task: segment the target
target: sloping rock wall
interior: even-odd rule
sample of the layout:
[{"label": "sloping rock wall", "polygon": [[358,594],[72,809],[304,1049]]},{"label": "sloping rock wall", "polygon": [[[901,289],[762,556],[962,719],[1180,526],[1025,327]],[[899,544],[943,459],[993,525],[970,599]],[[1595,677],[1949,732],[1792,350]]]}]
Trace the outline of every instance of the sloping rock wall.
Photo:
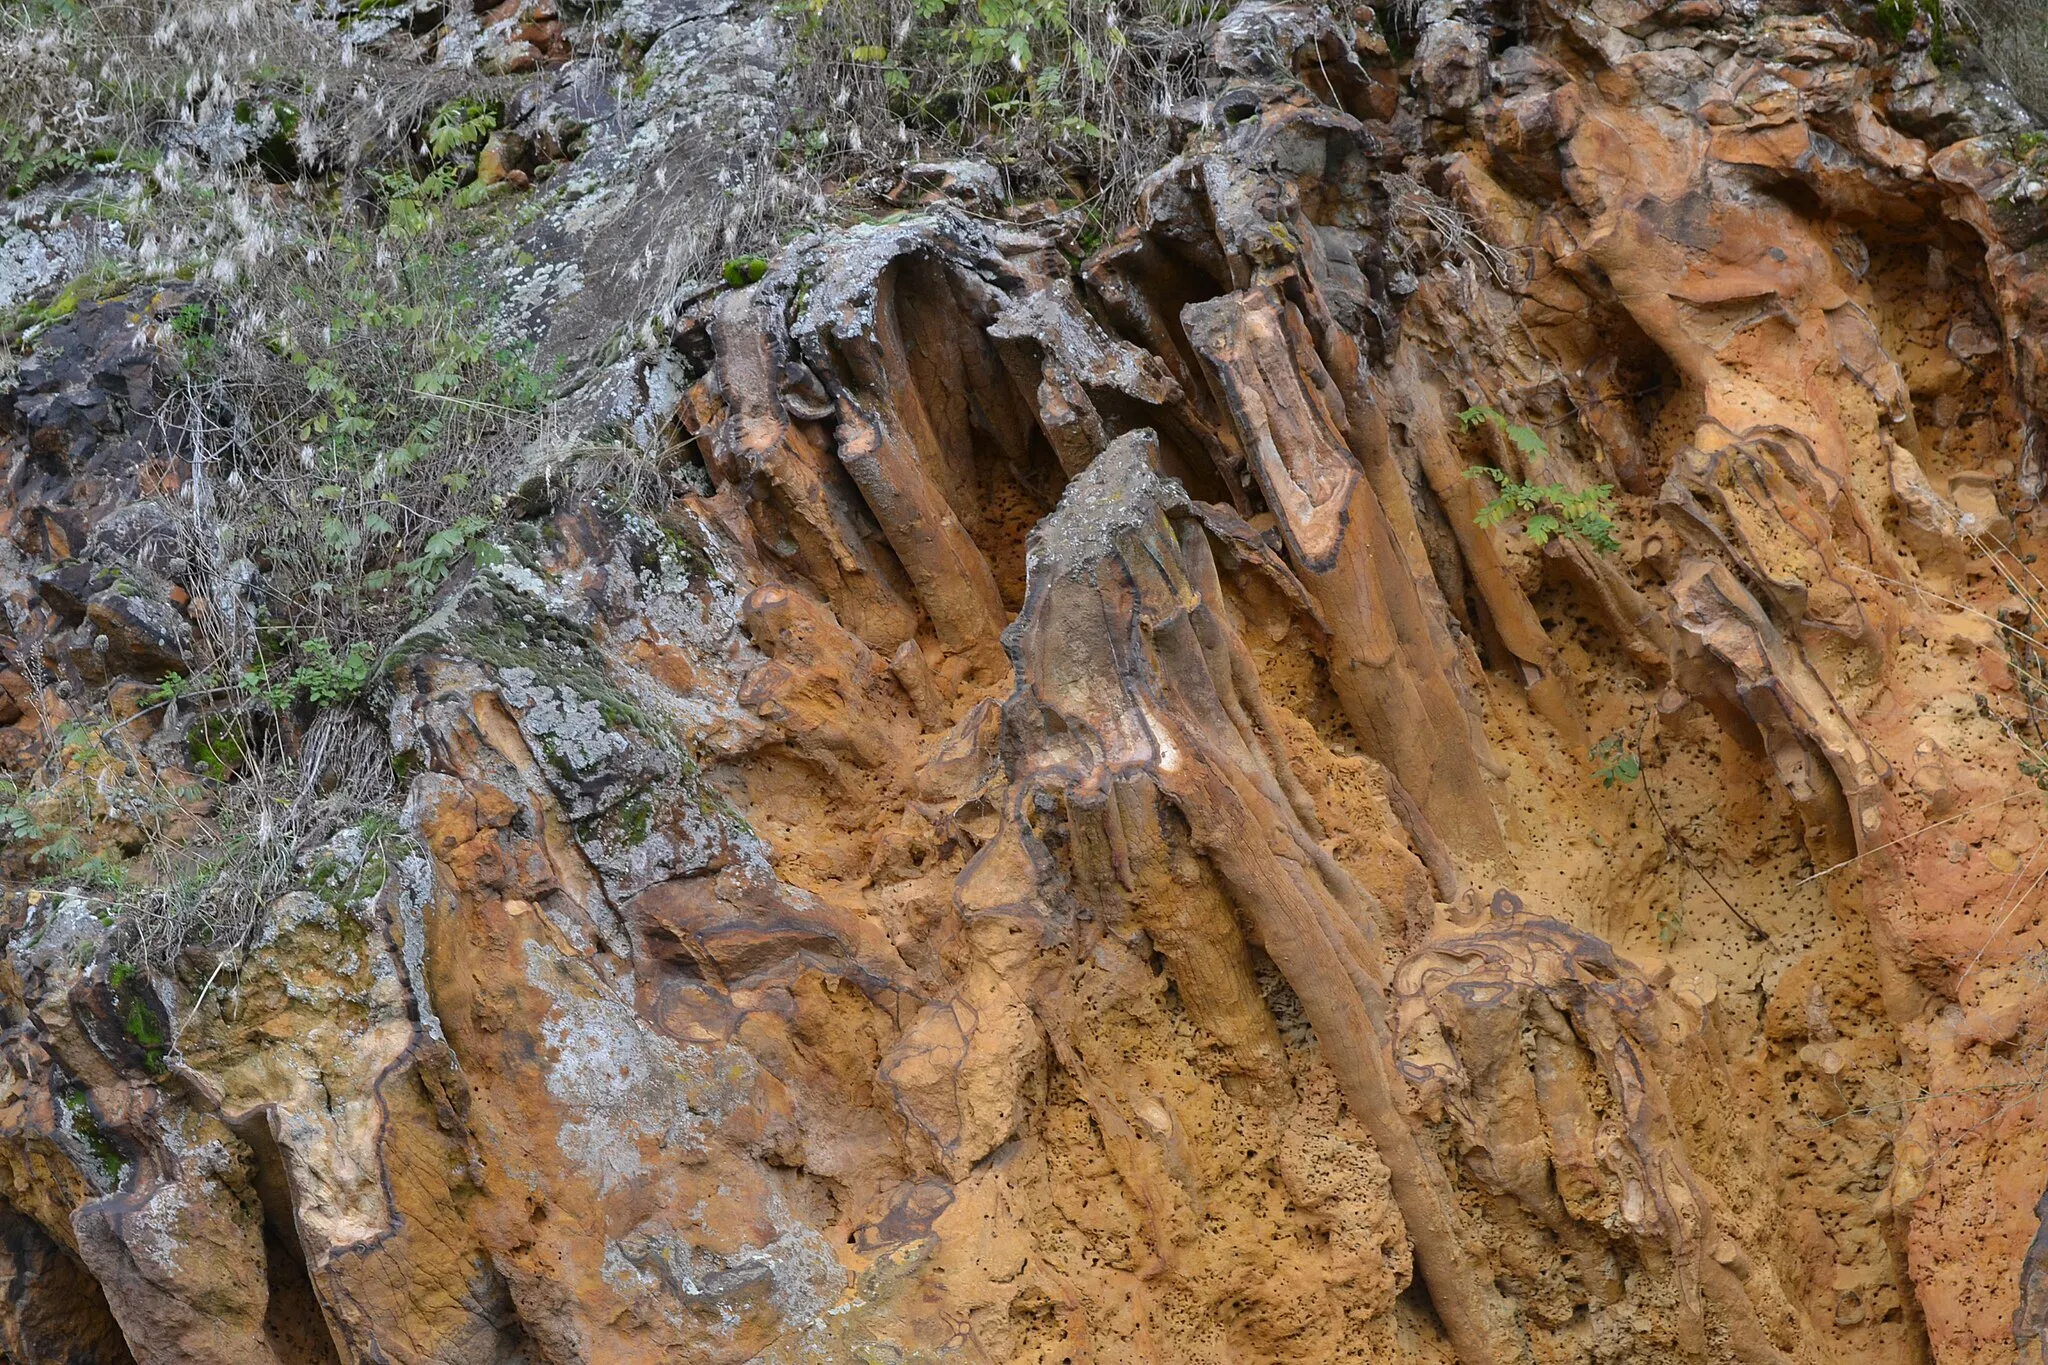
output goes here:
[{"label": "sloping rock wall", "polygon": [[[1442,6],[1399,64],[1376,33],[1311,8],[1248,3],[1220,25],[1213,91],[1122,237],[1077,263],[1046,236],[949,206],[798,240],[755,282],[691,302],[665,336],[673,403],[641,415],[704,481],[657,512],[543,497],[526,537],[457,577],[389,660],[391,740],[407,768],[402,831],[344,831],[251,940],[226,983],[110,971],[87,895],[37,889],[10,902],[0,1109],[0,1351],[64,1362],[1164,1361],[2008,1361],[2043,1344],[2041,980],[2037,501],[2048,476],[2048,235],[2040,141],[1957,95],[1954,77],[1816,13],[1603,2],[1502,15]],[[39,379],[15,396],[14,544],[49,562],[123,545],[88,471],[134,466]],[[178,631],[79,573],[30,590],[79,687],[175,667]],[[1481,464],[1529,487],[1612,485],[1612,549],[1489,517]]]}]

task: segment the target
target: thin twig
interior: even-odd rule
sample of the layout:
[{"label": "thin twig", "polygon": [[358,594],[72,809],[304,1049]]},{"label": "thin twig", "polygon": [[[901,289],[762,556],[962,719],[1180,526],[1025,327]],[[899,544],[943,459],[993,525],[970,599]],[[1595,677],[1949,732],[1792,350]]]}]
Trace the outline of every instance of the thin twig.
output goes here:
[{"label": "thin twig", "polygon": [[[2048,864],[2007,907],[2002,896],[1999,908],[2003,913],[1957,978],[1956,995],[1960,999],[1964,987],[1988,950],[2022,906],[2048,878]],[[2012,887],[2007,888],[2006,897],[2010,895],[2048,843],[2040,842],[2014,876]]]},{"label": "thin twig", "polygon": [[1913,840],[1939,827],[1956,822],[1987,808],[2000,806],[2029,793],[2021,791],[2009,793],[1995,800],[1977,803],[1949,817],[1930,823],[1885,843],[1858,853],[1847,859],[1820,870],[1793,884],[1794,889],[1852,865],[1868,857]]},{"label": "thin twig", "polygon": [[[1765,941],[1771,936],[1732,902],[1695,862],[1662,811],[1651,782],[1648,767],[1641,770],[1645,795],[1665,834],[1667,844],[1713,893],[1734,918],[1745,927],[1753,941]],[[1646,753],[1647,733],[1652,718],[1646,718],[1639,732],[1638,754]]]},{"label": "thin twig", "polygon": [[2047,1078],[2038,1074],[2032,1077],[2008,1082],[1996,1082],[1941,1091],[1923,1091],[1918,1094],[1849,1109],[1831,1118],[1809,1120],[1817,1127],[1824,1129],[1851,1117],[1867,1117],[1887,1109],[1903,1109],[1908,1105],[1928,1102],[1939,1099],[1995,1094],[2022,1089],[2040,1087]]}]

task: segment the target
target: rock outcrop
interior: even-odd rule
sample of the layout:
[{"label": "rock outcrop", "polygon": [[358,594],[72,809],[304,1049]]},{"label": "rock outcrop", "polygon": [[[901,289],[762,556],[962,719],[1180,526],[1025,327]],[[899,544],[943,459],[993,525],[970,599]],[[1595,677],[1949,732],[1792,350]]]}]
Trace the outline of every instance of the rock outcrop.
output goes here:
[{"label": "rock outcrop", "polygon": [[[551,466],[521,489],[527,525],[460,569],[379,668],[402,817],[341,827],[231,953],[144,970],[117,961],[92,887],[26,886],[8,900],[0,988],[0,1357],[71,1365],[893,1361],[2000,1362],[2048,1344],[2048,1148],[2038,1117],[2043,1032],[2041,494],[2048,481],[2048,151],[1921,52],[1810,5],[1425,5],[1411,56],[1344,14],[1251,0],[1218,26],[1210,91],[1125,232],[1083,259],[973,198],[800,238],[763,270],[670,311],[629,433],[681,469],[661,506],[582,496]],[[191,477],[192,453],[144,431],[163,394],[148,337],[184,296],[168,292],[53,329],[5,399],[8,655],[0,762],[26,772],[98,697],[125,708],[189,666],[199,598],[232,615],[235,583],[200,580],[143,508]],[[565,61],[576,39],[551,6],[502,7],[477,20],[504,71]],[[210,790],[188,716],[109,759]],[[1611,520],[1602,535],[1544,534],[1527,517],[1575,497]],[[303,738],[313,787],[344,722]]]}]

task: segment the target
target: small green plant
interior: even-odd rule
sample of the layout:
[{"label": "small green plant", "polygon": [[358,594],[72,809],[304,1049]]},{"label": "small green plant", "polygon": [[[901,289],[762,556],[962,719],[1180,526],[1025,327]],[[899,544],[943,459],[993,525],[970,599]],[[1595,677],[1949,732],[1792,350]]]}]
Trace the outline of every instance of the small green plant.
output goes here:
[{"label": "small green plant", "polygon": [[212,673],[203,671],[196,674],[169,673],[146,697],[147,704],[151,706],[164,706],[211,691],[213,683]]},{"label": "small green plant", "polygon": [[1626,736],[1616,733],[1592,746],[1589,756],[1595,767],[1595,775],[1601,778],[1603,787],[1610,788],[1635,782],[1641,776],[1641,762],[1630,746]]},{"label": "small green plant", "polygon": [[1683,911],[1677,904],[1659,908],[1656,915],[1656,927],[1658,941],[1661,947],[1669,948],[1684,931]]},{"label": "small green plant", "polygon": [[[1524,517],[1523,532],[1538,547],[1557,537],[1576,540],[1604,554],[1620,551],[1611,516],[1612,484],[1599,484],[1585,490],[1574,490],[1561,483],[1529,484],[1516,481],[1506,472],[1494,466],[1472,466],[1465,471],[1468,477],[1491,480],[1498,488],[1497,495],[1481,508],[1474,520],[1481,527],[1498,526],[1512,516]],[[1493,425],[1524,456],[1543,457],[1549,449],[1535,429],[1513,422],[1499,410],[1481,404],[1458,413],[1461,424],[1468,430],[1482,424]]]},{"label": "small green plant", "polygon": [[730,287],[737,289],[759,281],[764,277],[768,267],[766,259],[757,255],[749,255],[726,260],[722,269],[723,278]]},{"label": "small green plant", "polygon": [[172,331],[184,352],[189,355],[206,352],[215,344],[215,320],[210,310],[203,304],[196,302],[186,302],[169,319]]},{"label": "small green plant", "polygon": [[89,7],[74,0],[24,0],[25,17],[36,24],[53,22],[67,24],[81,20],[89,14]]},{"label": "small green plant", "polygon": [[384,173],[378,177],[379,187],[385,191],[389,230],[402,237],[416,237],[424,234],[436,221],[435,203],[449,196],[456,188],[461,170],[451,164],[443,164],[416,178],[409,170]]},{"label": "small green plant", "polygon": [[1602,553],[1617,553],[1621,547],[1614,534],[1615,526],[1606,509],[1611,505],[1611,485],[1601,484],[1584,491],[1574,491],[1560,483],[1533,485],[1516,482],[1505,472],[1489,466],[1476,466],[1467,470],[1468,476],[1489,478],[1497,484],[1500,493],[1479,510],[1474,522],[1482,527],[1497,526],[1516,514],[1525,517],[1523,532],[1538,547],[1557,537],[1576,540]]},{"label": "small green plant", "polygon": [[472,99],[457,99],[444,104],[429,122],[421,138],[430,156],[439,162],[472,152],[481,147],[498,124],[497,112],[483,102]]},{"label": "small green plant", "polygon": [[46,839],[50,831],[45,828],[27,802],[27,795],[14,780],[0,781],[0,844],[36,845]]},{"label": "small green plant", "polygon": [[352,643],[344,654],[337,656],[328,641],[316,639],[307,642],[300,651],[305,660],[291,675],[292,688],[303,691],[317,708],[350,704],[361,695],[370,680],[375,660],[375,648],[363,640]]},{"label": "small green plant", "polygon": [[490,106],[473,99],[457,99],[442,106],[424,126],[419,145],[429,164],[420,175],[406,169],[383,173],[377,181],[385,193],[389,230],[402,237],[417,237],[426,233],[438,220],[437,204],[452,197],[456,207],[469,207],[480,201],[488,187],[477,180],[459,189],[464,173],[474,165],[476,156],[497,124],[497,114]]},{"label": "small green plant", "polygon": [[1483,424],[1492,426],[1501,432],[1512,446],[1526,455],[1540,458],[1549,455],[1548,445],[1534,428],[1512,421],[1504,412],[1487,405],[1475,405],[1459,412],[1458,417],[1463,429],[1470,430]]},{"label": "small green plant", "polygon": [[400,563],[387,570],[376,570],[365,576],[365,587],[379,591],[399,582],[407,583],[416,605],[422,606],[465,554],[474,552],[479,563],[488,564],[503,559],[503,553],[484,539],[494,524],[489,517],[474,513],[461,516],[452,524],[428,537],[419,556]]},{"label": "small green plant", "polygon": [[[25,867],[40,876],[61,875],[72,882],[97,883],[109,875],[103,858],[96,854],[88,858],[86,840],[79,823],[75,790],[59,796],[53,789],[62,783],[8,778],[0,781],[0,848],[19,858]],[[83,767],[74,748],[61,747],[56,770],[67,774]]]},{"label": "small green plant", "polygon": [[[276,663],[261,663],[242,670],[233,689],[203,688],[204,692],[237,691],[253,702],[272,709],[290,708],[302,697],[316,707],[346,706],[357,699],[367,686],[374,671],[376,649],[369,641],[355,641],[340,655],[326,639],[314,637],[292,651],[301,662],[288,671]],[[187,744],[200,771],[221,781],[240,771],[247,760],[247,736],[240,714],[205,715],[194,724]],[[167,683],[150,696],[154,702],[168,701],[194,690],[190,687],[172,690]]]},{"label": "small green plant", "polygon": [[21,196],[42,183],[85,172],[147,167],[117,147],[89,146],[63,136],[46,124],[23,127],[10,120],[0,119],[0,188],[8,198]]}]

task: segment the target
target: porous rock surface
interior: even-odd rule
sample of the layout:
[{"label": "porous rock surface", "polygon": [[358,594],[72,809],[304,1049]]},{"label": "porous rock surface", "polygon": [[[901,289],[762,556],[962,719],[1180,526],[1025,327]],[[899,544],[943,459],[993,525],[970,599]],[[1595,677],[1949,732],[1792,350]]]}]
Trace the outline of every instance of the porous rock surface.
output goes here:
[{"label": "porous rock surface", "polygon": [[[417,852],[389,867],[339,837],[312,891],[275,905],[225,991],[94,967],[90,907],[58,889],[11,897],[0,991],[0,1358],[72,1364],[739,1362],[2008,1362],[2045,1344],[2048,1249],[2035,1249],[2048,1152],[2039,1117],[2041,809],[2023,762],[2033,695],[2013,652],[2048,462],[2048,193],[2017,105],[1811,5],[1532,0],[1508,44],[1483,4],[1426,6],[1416,52],[1399,61],[1348,16],[1252,0],[1219,26],[1212,91],[1127,232],[1078,265],[1044,236],[953,205],[802,238],[752,285],[702,295],[671,319],[631,420],[707,476],[655,522],[588,504],[543,507],[539,558],[461,574],[394,659],[389,721]],[[176,293],[110,315],[83,309],[4,399],[10,622],[75,690],[175,671],[183,622],[93,564],[149,574],[148,536],[122,510],[159,457],[133,434],[161,393],[144,341]],[[1616,554],[1480,523],[1482,463],[1532,484],[1615,484]],[[0,758],[26,756],[57,697],[8,672]],[[1619,780],[1587,754],[1617,734],[1642,771]],[[1537,431],[1533,445],[1457,415],[1480,405]]]}]

